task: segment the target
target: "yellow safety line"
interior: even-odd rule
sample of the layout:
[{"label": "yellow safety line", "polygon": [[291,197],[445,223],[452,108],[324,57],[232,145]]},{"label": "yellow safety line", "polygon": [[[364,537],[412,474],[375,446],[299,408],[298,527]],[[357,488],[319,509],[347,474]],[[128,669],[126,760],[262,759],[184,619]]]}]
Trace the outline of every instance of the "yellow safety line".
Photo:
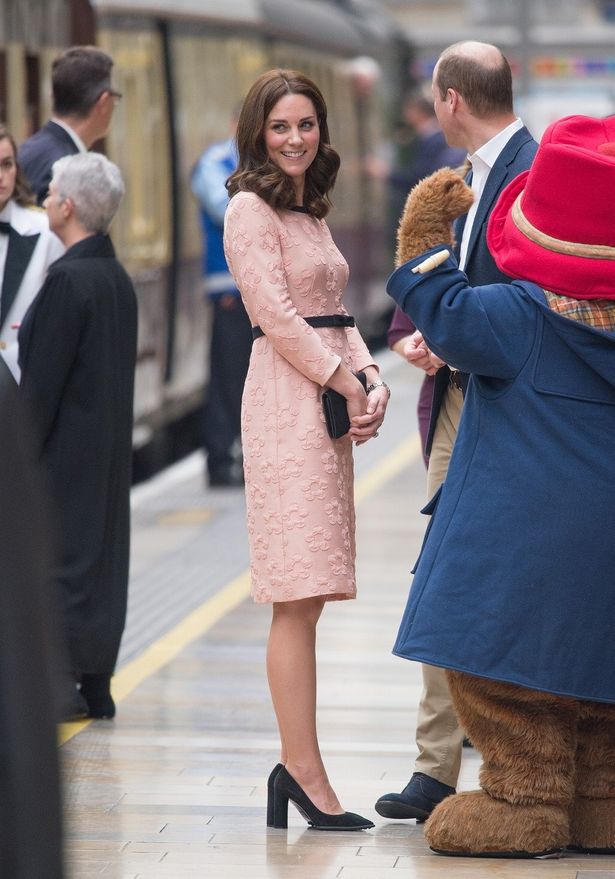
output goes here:
[{"label": "yellow safety line", "polygon": [[[136,658],[121,668],[113,677],[112,692],[114,700],[119,703],[141,683],[171,661],[190,644],[212,628],[215,623],[240,604],[250,594],[250,575],[247,569],[150,646]],[[421,453],[419,436],[413,436],[399,445],[378,464],[355,483],[355,499],[357,506],[396,476]],[[59,728],[59,745],[64,744],[90,724],[91,719],[77,722],[61,724]]]}]

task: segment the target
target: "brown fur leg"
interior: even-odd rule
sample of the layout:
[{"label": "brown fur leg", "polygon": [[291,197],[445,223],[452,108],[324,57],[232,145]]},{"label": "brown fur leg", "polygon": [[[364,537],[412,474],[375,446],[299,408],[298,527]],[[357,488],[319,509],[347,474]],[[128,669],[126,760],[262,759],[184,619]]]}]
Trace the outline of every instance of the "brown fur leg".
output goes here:
[{"label": "brown fur leg", "polygon": [[484,791],[450,797],[436,808],[426,826],[426,836],[431,847],[437,850],[478,854],[487,852],[536,854],[566,847],[569,836],[569,811],[574,791],[574,762],[578,705],[575,700],[557,697],[509,684],[487,680],[456,672],[447,672],[451,693],[461,724],[484,758],[479,781]]},{"label": "brown fur leg", "polygon": [[578,742],[576,756],[576,791],[571,813],[570,845],[585,851],[600,851],[615,854],[615,705],[600,703],[580,702],[580,715],[578,727]]},{"label": "brown fur leg", "polygon": [[521,807],[494,798],[482,791],[461,793],[447,798],[436,807],[425,826],[425,837],[431,848],[438,852],[471,856],[537,857],[560,851],[564,848],[568,835],[568,820],[566,811],[560,807],[544,804],[528,805]]}]

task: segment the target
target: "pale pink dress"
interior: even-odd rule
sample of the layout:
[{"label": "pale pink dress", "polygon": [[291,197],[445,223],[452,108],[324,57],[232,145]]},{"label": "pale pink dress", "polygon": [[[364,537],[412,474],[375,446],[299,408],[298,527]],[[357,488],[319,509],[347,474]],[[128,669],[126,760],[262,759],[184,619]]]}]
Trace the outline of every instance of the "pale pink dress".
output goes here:
[{"label": "pale pink dress", "polygon": [[231,199],[225,218],[225,250],[228,263],[253,325],[260,325],[266,334],[254,342],[242,403],[242,433],[253,596],[256,602],[288,601],[323,595],[330,599],[348,599],[356,596],[352,442],[347,438],[332,441],[326,432],[321,402],[321,390],[341,361],[354,372],[374,363],[356,328],[311,328],[302,317],[346,313],[340,301],[348,279],[348,266],[333,241],[326,222],[292,210],[276,211],[254,193],[240,192]]}]

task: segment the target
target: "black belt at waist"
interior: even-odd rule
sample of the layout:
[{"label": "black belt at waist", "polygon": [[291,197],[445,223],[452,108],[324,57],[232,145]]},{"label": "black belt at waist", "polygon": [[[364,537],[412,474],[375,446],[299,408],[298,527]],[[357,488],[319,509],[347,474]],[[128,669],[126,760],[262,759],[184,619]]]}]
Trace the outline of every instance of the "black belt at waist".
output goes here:
[{"label": "black belt at waist", "polygon": [[451,386],[465,393],[467,385],[468,378],[468,374],[460,371],[451,369],[449,378],[449,382]]},{"label": "black belt at waist", "polygon": [[[313,328],[333,327],[355,327],[355,320],[353,316],[342,314],[335,314],[333,315],[324,315],[305,317],[302,319]],[[264,331],[258,325],[252,327],[252,335],[255,340],[265,335]]]}]

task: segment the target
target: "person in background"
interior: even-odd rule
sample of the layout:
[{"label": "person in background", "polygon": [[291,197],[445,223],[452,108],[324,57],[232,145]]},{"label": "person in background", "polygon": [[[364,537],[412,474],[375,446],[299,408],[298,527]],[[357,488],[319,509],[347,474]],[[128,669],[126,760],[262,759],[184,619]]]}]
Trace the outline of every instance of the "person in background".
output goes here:
[{"label": "person in background", "polygon": [[[436,116],[431,88],[420,87],[410,92],[404,102],[404,119],[414,133],[411,156],[407,162],[393,171],[390,177],[390,184],[398,193],[395,200],[402,208],[409,191],[419,180],[444,166],[455,168],[463,163],[467,155],[465,149],[449,146]],[[412,337],[416,329],[408,317],[396,306],[387,335],[388,346],[411,364],[416,354],[416,349]],[[417,409],[420,436],[424,462],[428,465],[427,443],[434,387],[434,376],[437,368],[427,369],[420,391]]]},{"label": "person in background", "polygon": [[87,153],[63,158],[54,163],[48,197],[45,202],[51,228],[68,248],[64,256],[53,265],[43,286],[23,320],[19,333],[22,395],[30,407],[34,430],[35,451],[49,480],[58,526],[58,555],[54,573],[65,624],[70,666],[66,687],[74,708],[69,716],[112,717],[116,709],[109,689],[125,622],[128,580],[134,374],[137,337],[137,303],[131,280],[116,258],[107,231],[125,190],[118,168],[99,153]]},{"label": "person in background", "polygon": [[[340,161],[329,140],[326,105],[318,87],[303,74],[288,70],[272,70],[260,76],[251,88],[242,107],[237,130],[239,166],[228,182],[231,199],[226,215],[224,239],[227,259],[253,325],[254,342],[242,405],[242,432],[253,598],[273,606],[267,654],[268,679],[281,739],[281,759],[268,778],[268,825],[286,828],[289,800],[295,803],[313,827],[322,830],[358,830],[374,826],[370,820],[344,811],[328,779],[320,751],[316,726],[316,627],[326,601],[352,599],[356,596],[352,441],[363,442],[377,435],[390,394],[350,315],[343,309],[342,296],[348,280],[348,266],[332,240],[325,218]],[[345,396],[352,429],[338,440],[330,438],[325,428],[321,397],[326,386]],[[368,394],[354,373],[365,372]]]},{"label": "person in background", "polygon": [[[436,116],[448,143],[467,151],[471,168],[467,178],[476,199],[469,212],[455,224],[456,255],[471,284],[480,285],[509,279],[496,265],[487,245],[486,236],[488,219],[499,194],[509,182],[530,166],[538,146],[513,110],[512,75],[508,61],[496,46],[469,41],[454,44],[443,51],[434,69],[432,85]],[[412,777],[401,793],[388,793],[379,798],[375,806],[377,812],[385,817],[425,820],[440,801],[455,792],[460,768],[464,734],[457,718],[444,670],[432,665],[422,665],[424,688],[418,710],[416,740],[419,753]],[[428,498],[433,497],[445,478],[459,423],[468,376],[456,370],[451,370],[427,348],[418,330],[406,343],[406,358],[430,374],[436,368],[432,413],[426,447],[429,456],[428,477]]]},{"label": "person in background", "polygon": [[410,145],[408,158],[392,170],[389,179],[390,185],[399,192],[399,202],[402,207],[409,192],[417,182],[437,169],[447,166],[453,168],[461,165],[466,160],[467,152],[462,148],[448,144],[444,133],[436,116],[430,83],[416,88],[408,93],[403,103],[403,118],[413,136]]},{"label": "person in background", "polygon": [[[411,363],[415,352],[415,348],[412,337],[416,329],[414,325],[401,310],[396,307],[393,313],[387,334],[387,340],[389,347],[407,361]],[[422,381],[417,404],[417,414],[422,453],[425,466],[428,466],[429,457],[427,453],[427,438],[431,416],[434,382],[433,376],[437,370],[434,366],[432,373],[427,371]]]},{"label": "person in background", "polygon": [[42,285],[48,268],[63,253],[64,248],[58,237],[50,231],[46,213],[33,207],[34,198],[16,158],[17,152],[15,141],[9,131],[0,125],[0,354],[11,371],[15,380],[19,381],[17,330],[24,314]]},{"label": "person in background", "polygon": [[226,140],[214,144],[205,150],[194,167],[191,177],[191,188],[199,203],[204,246],[203,267],[205,290],[213,310],[209,363],[209,378],[203,413],[203,444],[207,462],[208,480],[211,487],[244,485],[241,452],[241,399],[249,362],[252,340],[251,327],[237,287],[228,269],[224,253],[223,238],[224,216],[229,199],[225,183],[237,166],[237,152],[234,137],[239,111],[233,117],[231,135]]},{"label": "person in background", "polygon": [[52,117],[43,127],[20,146],[18,156],[20,165],[35,194],[38,204],[42,204],[47,195],[53,163],[61,157],[87,151],[99,140],[105,136],[110,126],[114,108],[122,96],[112,88],[112,74],[113,60],[107,53],[93,46],[75,46],[66,50],[52,61]]},{"label": "person in background", "polygon": [[57,648],[57,609],[50,585],[51,554],[50,537],[52,523],[40,474],[33,465],[30,444],[32,433],[18,388],[5,362],[0,357],[0,481],[2,501],[0,505],[0,556],[2,560],[2,576],[0,580],[0,806],[0,875],[6,879],[63,879],[62,852],[62,816],[57,737],[59,660]]}]

